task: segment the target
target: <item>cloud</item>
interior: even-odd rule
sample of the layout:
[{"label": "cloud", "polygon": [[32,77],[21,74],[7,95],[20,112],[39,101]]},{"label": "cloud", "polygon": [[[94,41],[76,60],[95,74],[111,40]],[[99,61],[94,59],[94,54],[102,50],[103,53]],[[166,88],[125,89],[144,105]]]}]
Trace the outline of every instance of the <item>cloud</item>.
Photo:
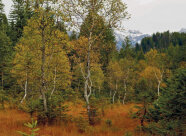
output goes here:
[{"label": "cloud", "polygon": [[[127,21],[124,22],[124,27],[127,29],[134,29],[142,31],[144,33],[151,33],[159,31],[161,32],[169,30],[172,31],[178,31],[182,28],[186,28],[186,20],[185,16],[186,10],[185,6],[186,4],[186,0],[122,0],[126,3],[128,7],[127,11],[131,14],[131,19]],[[12,2],[12,0],[2,0],[5,5],[5,11],[8,16],[8,14],[11,8]]]},{"label": "cloud", "polygon": [[8,15],[11,9],[12,4],[13,4],[12,0],[2,0],[3,4],[5,5],[4,9],[6,14]]},{"label": "cloud", "polygon": [[128,9],[127,9],[131,15],[131,19],[127,21],[123,22],[126,29],[134,29],[139,30],[144,33],[148,33],[150,34],[158,31],[161,32],[169,30],[172,31],[178,31],[182,28],[186,28],[186,20],[185,16],[186,10],[185,6],[186,4],[186,0],[123,0],[126,4],[127,2]]},{"label": "cloud", "polygon": [[156,0],[136,0],[138,1],[140,5],[144,5],[149,4],[155,1]]}]

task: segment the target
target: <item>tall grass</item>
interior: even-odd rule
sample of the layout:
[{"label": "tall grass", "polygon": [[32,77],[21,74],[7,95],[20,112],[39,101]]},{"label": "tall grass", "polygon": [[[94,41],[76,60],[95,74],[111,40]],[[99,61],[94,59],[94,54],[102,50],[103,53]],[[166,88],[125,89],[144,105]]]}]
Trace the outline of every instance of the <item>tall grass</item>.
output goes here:
[{"label": "tall grass", "polygon": [[[88,128],[86,132],[82,133],[79,132],[77,126],[73,121],[71,122],[65,122],[63,123],[50,126],[37,126],[40,128],[39,135],[40,136],[123,136],[127,132],[133,132],[137,125],[140,125],[139,120],[133,119],[130,118],[128,114],[132,109],[133,111],[134,104],[129,104],[125,105],[109,105],[105,111],[105,115],[102,119],[100,124],[93,126],[88,126]],[[4,111],[0,111],[0,136],[20,136],[17,132],[17,130],[26,132],[27,131],[23,124],[30,121],[30,116],[27,114],[18,110],[14,109],[15,110],[8,109]],[[74,105],[70,103],[68,103],[69,107],[69,110],[67,114],[73,118],[77,118],[80,117],[82,112],[87,110],[80,104]],[[108,120],[112,121],[112,125],[110,126],[109,127],[106,123],[107,119]],[[139,134],[134,134],[137,135]]]}]

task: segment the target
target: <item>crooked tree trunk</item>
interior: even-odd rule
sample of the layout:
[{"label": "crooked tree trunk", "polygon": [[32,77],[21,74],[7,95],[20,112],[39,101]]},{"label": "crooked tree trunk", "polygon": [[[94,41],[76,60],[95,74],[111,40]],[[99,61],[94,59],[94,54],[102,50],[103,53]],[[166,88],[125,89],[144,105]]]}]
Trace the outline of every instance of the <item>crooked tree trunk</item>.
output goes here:
[{"label": "crooked tree trunk", "polygon": [[[90,126],[92,122],[91,117],[91,113],[90,109],[91,110],[90,106],[89,99],[92,93],[92,83],[91,79],[90,75],[91,77],[90,66],[90,55],[92,43],[92,32],[90,32],[90,36],[88,42],[89,40],[88,44],[88,48],[87,59],[87,64],[86,71],[85,69],[86,74],[84,74],[82,69],[81,69],[83,76],[85,80],[84,93],[84,97],[86,102],[87,108],[87,112]],[[89,89],[89,93],[88,91]]]},{"label": "crooked tree trunk", "polygon": [[[91,111],[90,106],[89,99],[92,92],[91,87],[91,85],[89,85],[89,78],[91,78],[87,76],[87,79],[85,81],[84,93],[84,97],[86,102],[87,107],[87,111],[89,123],[90,125],[92,122],[91,117],[91,113],[90,109]],[[89,89],[89,94],[88,92]]]},{"label": "crooked tree trunk", "polygon": [[89,80],[85,81],[84,96],[86,103],[87,108],[87,112],[89,123],[90,125],[91,123],[91,114],[90,107],[89,98],[88,91],[88,87],[87,83],[88,85],[88,81]]}]

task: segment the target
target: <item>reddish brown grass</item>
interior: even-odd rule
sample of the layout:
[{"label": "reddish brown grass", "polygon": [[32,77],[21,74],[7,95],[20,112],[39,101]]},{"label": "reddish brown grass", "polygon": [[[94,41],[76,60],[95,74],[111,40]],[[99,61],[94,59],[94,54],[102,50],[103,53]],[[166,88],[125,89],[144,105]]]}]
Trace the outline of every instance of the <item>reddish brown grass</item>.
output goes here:
[{"label": "reddish brown grass", "polygon": [[[98,125],[89,127],[88,131],[84,133],[80,133],[77,128],[75,124],[76,123],[69,122],[71,123],[65,123],[60,125],[46,126],[37,126],[40,128],[39,135],[40,136],[124,136],[125,133],[129,131],[134,133],[134,127],[135,129],[138,124],[139,126],[139,120],[129,118],[129,112],[136,109],[133,108],[135,104],[129,104],[125,105],[109,105],[105,111],[105,115],[102,119],[100,124]],[[12,110],[8,109],[4,111],[0,111],[0,136],[21,136],[15,131],[27,131],[27,129],[23,124],[30,121],[30,116],[27,114],[23,112],[16,110]],[[83,108],[82,103],[80,103],[75,105],[71,103],[68,103],[69,107],[69,110],[68,115],[70,115],[74,118],[76,118],[82,114],[79,114],[83,111],[86,111],[84,107]],[[107,126],[105,122],[106,120],[110,120],[112,121],[112,125],[111,127]]]}]

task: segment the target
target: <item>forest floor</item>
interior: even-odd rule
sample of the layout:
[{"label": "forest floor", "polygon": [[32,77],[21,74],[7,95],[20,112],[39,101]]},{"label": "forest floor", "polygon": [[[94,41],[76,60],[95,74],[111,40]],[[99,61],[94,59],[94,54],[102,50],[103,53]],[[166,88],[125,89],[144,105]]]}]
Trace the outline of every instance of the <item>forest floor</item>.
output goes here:
[{"label": "forest floor", "polygon": [[[71,122],[67,122],[56,125],[46,126],[39,126],[37,127],[41,129],[38,132],[40,136],[124,136],[131,133],[136,136],[143,136],[143,134],[140,134],[139,131],[135,131],[136,127],[141,123],[138,119],[133,119],[129,116],[131,112],[137,110],[134,108],[135,104],[128,104],[124,105],[118,104],[114,104],[116,105],[108,105],[105,109],[105,114],[102,118],[99,124],[98,124],[94,126],[85,126],[87,127],[85,132],[83,132],[83,133],[79,131],[77,123]],[[22,131],[24,132],[28,130],[23,124],[29,122],[30,122],[30,115],[19,110],[13,109],[6,109],[0,111],[0,136],[20,136],[17,131]],[[68,115],[73,118],[77,118],[83,115],[80,114],[86,109],[81,105],[83,104],[78,104],[74,105],[73,103],[68,103],[69,108]],[[111,121],[111,125],[107,125],[109,124],[105,122],[109,121],[107,120]]]}]

